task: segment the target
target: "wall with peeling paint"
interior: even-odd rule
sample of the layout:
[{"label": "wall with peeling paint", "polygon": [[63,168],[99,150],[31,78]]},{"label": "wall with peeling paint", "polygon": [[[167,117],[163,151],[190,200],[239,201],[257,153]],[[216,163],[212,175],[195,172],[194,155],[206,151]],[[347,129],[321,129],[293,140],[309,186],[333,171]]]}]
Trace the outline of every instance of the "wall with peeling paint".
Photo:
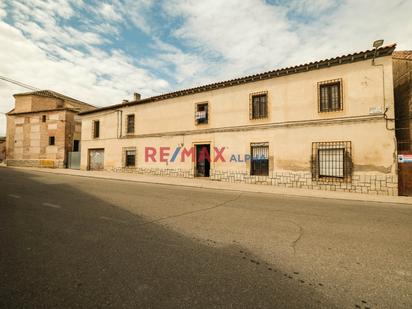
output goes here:
[{"label": "wall with peeling paint", "polygon": [[[383,112],[388,108],[387,117],[394,118],[394,109],[392,60],[390,56],[376,59],[375,66],[368,60],[231,87],[145,104],[131,106],[82,116],[82,152],[81,169],[88,169],[88,149],[105,148],[105,169],[122,169],[122,148],[127,147],[137,147],[137,168],[152,170],[180,170],[189,175],[194,168],[193,162],[144,162],[144,147],[170,147],[172,152],[178,146],[190,147],[200,143],[210,143],[212,147],[225,147],[225,156],[227,161],[231,154],[250,154],[250,143],[259,142],[268,142],[270,155],[269,169],[271,173],[310,173],[310,166],[312,142],[337,141],[352,141],[353,174],[360,176],[388,175],[396,179],[396,143],[394,131],[387,130]],[[343,88],[343,110],[336,112],[318,113],[318,103],[317,82],[342,78]],[[249,94],[262,91],[268,91],[269,115],[267,119],[249,120]],[[250,167],[249,162],[218,162],[210,165],[214,172],[249,173]],[[195,125],[195,104],[200,102],[209,102],[209,122],[205,125]],[[129,114],[136,114],[135,133],[131,135],[126,135],[125,118]],[[100,137],[96,139],[92,138],[92,123],[96,120],[100,120]]]}]

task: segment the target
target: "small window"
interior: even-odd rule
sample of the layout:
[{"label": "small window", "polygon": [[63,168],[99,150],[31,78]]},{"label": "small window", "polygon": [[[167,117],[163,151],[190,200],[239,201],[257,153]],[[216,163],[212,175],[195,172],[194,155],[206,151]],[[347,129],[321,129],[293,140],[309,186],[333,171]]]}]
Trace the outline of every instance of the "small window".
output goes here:
[{"label": "small window", "polygon": [[251,97],[251,103],[250,110],[251,108],[250,114],[251,112],[251,119],[258,119],[267,118],[268,116],[268,104],[267,93],[263,93],[259,94],[252,94]]},{"label": "small window", "polygon": [[268,143],[253,143],[255,144],[251,144],[251,175],[266,176],[270,175],[269,174],[269,147]]},{"label": "small window", "polygon": [[341,87],[341,80],[334,80],[336,81],[324,82],[318,84],[319,91],[319,112],[327,112],[338,111],[343,109]]},{"label": "small window", "polygon": [[312,178],[315,180],[338,181],[342,181],[349,178],[351,173],[351,142],[318,142],[312,144]]},{"label": "small window", "polygon": [[125,163],[126,167],[134,167],[135,165],[136,151],[134,150],[126,150],[126,154]]},{"label": "small window", "polygon": [[79,151],[80,141],[78,140],[74,140],[73,143],[73,152],[77,152]]},{"label": "small window", "polygon": [[55,136],[49,136],[49,144],[50,146],[55,145]]},{"label": "small window", "polygon": [[135,132],[135,115],[133,114],[129,115],[127,115],[127,133],[130,134]]},{"label": "small window", "polygon": [[208,122],[208,103],[200,103],[196,104],[196,115],[195,113],[196,124],[207,124]]},{"label": "small window", "polygon": [[99,138],[100,134],[100,122],[98,121],[94,121],[93,124],[93,137],[95,138]]},{"label": "small window", "polygon": [[47,119],[46,115],[42,115],[42,122],[45,123]]}]

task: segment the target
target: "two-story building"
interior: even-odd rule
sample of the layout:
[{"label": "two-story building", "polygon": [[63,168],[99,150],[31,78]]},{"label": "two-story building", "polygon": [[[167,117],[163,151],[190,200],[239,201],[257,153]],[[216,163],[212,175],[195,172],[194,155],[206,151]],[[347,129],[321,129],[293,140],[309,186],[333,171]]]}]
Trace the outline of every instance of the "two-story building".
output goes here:
[{"label": "two-story building", "polygon": [[80,118],[77,114],[82,111],[89,111],[96,108],[89,104],[50,90],[42,90],[37,91],[15,94],[15,108],[7,114],[6,159],[7,166],[51,167],[66,167],[68,156],[70,152],[80,152],[81,124]]},{"label": "two-story building", "polygon": [[80,113],[82,120],[82,133],[81,168],[93,170],[100,169],[185,177],[208,177],[213,180],[246,183],[256,183],[287,187],[333,190],[374,194],[398,195],[397,158],[396,141],[394,127],[394,98],[392,69],[394,45],[379,48],[281,69],[142,99],[138,96],[132,101]]}]

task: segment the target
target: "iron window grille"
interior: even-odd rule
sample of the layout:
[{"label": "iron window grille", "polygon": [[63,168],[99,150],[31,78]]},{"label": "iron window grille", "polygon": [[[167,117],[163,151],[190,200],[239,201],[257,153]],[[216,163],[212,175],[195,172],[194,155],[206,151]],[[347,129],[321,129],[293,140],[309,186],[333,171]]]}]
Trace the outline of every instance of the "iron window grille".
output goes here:
[{"label": "iron window grille", "polygon": [[46,115],[42,115],[42,122],[45,123],[47,119]]},{"label": "iron window grille", "polygon": [[126,162],[126,167],[133,167],[135,166],[135,162],[136,152],[135,150],[127,150],[126,153],[125,164]]},{"label": "iron window grille", "polygon": [[135,115],[133,114],[129,115],[127,115],[127,133],[129,134],[133,134],[135,131]]},{"label": "iron window grille", "polygon": [[330,112],[343,110],[343,101],[342,80],[340,79],[336,79],[334,80],[326,81],[318,83],[318,90],[319,112]]},{"label": "iron window grille", "polygon": [[196,104],[195,115],[195,121],[196,125],[202,124],[206,124],[208,123],[209,115],[209,108],[208,103],[198,103]]},{"label": "iron window grille", "polygon": [[260,93],[256,93],[250,94],[250,119],[258,119],[267,118],[268,116],[268,93],[266,92],[258,92]]},{"label": "iron window grille", "polygon": [[49,145],[51,146],[55,145],[55,136],[49,136]]},{"label": "iron window grille", "polygon": [[317,181],[347,182],[351,181],[352,168],[351,141],[334,141],[332,142],[312,142],[312,155],[311,159],[312,173],[312,180]]},{"label": "iron window grille", "polygon": [[93,121],[93,138],[99,138],[100,134],[100,121]]},{"label": "iron window grille", "polygon": [[125,147],[123,148],[122,165],[124,167],[135,167],[136,165],[136,147]]},{"label": "iron window grille", "polygon": [[251,175],[262,176],[268,176],[269,174],[269,147],[268,143],[252,143],[251,146],[251,172],[250,170]]}]

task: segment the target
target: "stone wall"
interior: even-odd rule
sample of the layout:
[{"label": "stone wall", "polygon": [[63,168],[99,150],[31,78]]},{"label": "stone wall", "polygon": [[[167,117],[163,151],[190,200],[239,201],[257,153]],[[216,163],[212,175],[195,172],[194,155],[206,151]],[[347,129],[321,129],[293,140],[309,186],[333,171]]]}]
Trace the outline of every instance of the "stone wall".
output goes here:
[{"label": "stone wall", "polygon": [[[335,182],[329,181],[319,181],[313,180],[310,172],[270,172],[269,176],[255,176],[251,175],[247,172],[237,171],[230,171],[210,170],[210,180],[215,181],[222,181],[234,183],[261,184],[289,188],[312,189],[345,192],[379,195],[383,195],[398,196],[398,183],[397,176],[381,174],[360,174],[354,173],[348,181]],[[176,169],[144,168],[115,168],[110,171],[162,176],[168,176],[190,178],[194,178],[194,170]]]},{"label": "stone wall", "polygon": [[49,168],[64,168],[64,161],[62,160],[47,160],[25,159],[19,160],[11,159],[7,159],[6,162],[7,166],[22,167],[28,167]]},{"label": "stone wall", "polygon": [[322,190],[359,193],[381,195],[398,195],[398,187],[397,176],[381,174],[379,175],[374,174],[370,175],[356,173],[352,175],[350,180],[344,181],[337,181],[313,180],[310,172],[270,172],[269,176],[254,176],[250,175],[246,172],[220,171],[215,170],[211,172],[210,180],[255,184],[262,184],[290,188],[315,189]]},{"label": "stone wall", "polygon": [[128,173],[143,174],[145,175],[164,176],[180,177],[187,178],[194,178],[194,172],[193,170],[185,169],[172,169],[150,168],[139,168],[123,167],[119,167],[121,168],[116,168],[110,169],[110,171]]}]

